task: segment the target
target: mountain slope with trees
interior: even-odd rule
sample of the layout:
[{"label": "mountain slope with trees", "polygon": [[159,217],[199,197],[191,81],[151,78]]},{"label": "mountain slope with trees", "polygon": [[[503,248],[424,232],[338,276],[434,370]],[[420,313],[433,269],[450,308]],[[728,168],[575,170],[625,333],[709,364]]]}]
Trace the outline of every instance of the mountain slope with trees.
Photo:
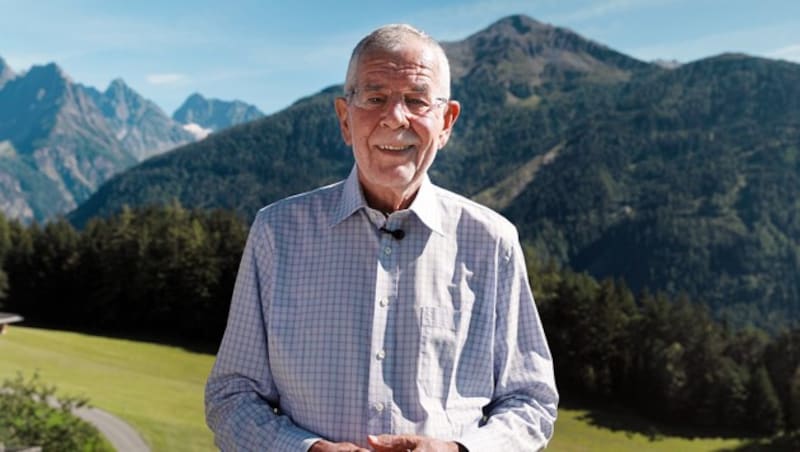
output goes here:
[{"label": "mountain slope with trees", "polygon": [[540,172],[535,181],[503,211],[521,227],[522,234],[578,270],[586,270],[597,276],[621,277],[634,289],[663,289],[675,294],[684,292],[706,303],[738,325],[759,318],[766,324],[783,324],[789,319],[800,319],[800,126],[800,65],[726,54],[631,82],[619,95],[614,109],[596,114],[571,130],[557,160]]},{"label": "mountain slope with trees", "polygon": [[[800,320],[800,255],[799,178],[800,65],[739,55],[721,55],[670,69],[638,61],[562,28],[542,24],[524,16],[512,16],[446,48],[453,61],[453,95],[465,107],[450,144],[440,154],[430,173],[436,183],[481,200],[505,214],[519,226],[523,240],[533,244],[539,255],[600,276],[622,277],[637,291],[647,288],[708,303],[716,314],[738,325],[753,323],[774,328]],[[183,206],[234,209],[247,219],[268,202],[345,177],[353,160],[341,140],[331,104],[341,88],[332,87],[272,116],[228,130],[201,142],[155,158],[113,179],[71,216],[79,225],[96,215],[109,215],[127,206],[179,201]]]}]

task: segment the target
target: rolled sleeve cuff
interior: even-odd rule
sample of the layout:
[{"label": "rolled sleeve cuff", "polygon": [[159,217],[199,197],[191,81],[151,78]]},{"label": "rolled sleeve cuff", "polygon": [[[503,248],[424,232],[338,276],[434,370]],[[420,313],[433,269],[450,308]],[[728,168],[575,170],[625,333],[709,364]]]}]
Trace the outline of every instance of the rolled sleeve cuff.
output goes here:
[{"label": "rolled sleeve cuff", "polygon": [[[529,442],[524,442],[522,446],[518,440],[510,440],[502,436],[498,436],[498,432],[494,432],[490,429],[486,428],[480,428],[467,432],[455,441],[464,447],[468,452],[477,452],[493,450],[501,450],[508,451],[512,450],[539,451],[545,448],[548,443],[547,439],[530,438]],[[517,449],[521,446],[525,449]]]},{"label": "rolled sleeve cuff", "polygon": [[472,452],[495,450],[497,446],[497,441],[492,439],[491,436],[479,431],[476,431],[458,439],[457,443],[464,447],[467,451]]}]

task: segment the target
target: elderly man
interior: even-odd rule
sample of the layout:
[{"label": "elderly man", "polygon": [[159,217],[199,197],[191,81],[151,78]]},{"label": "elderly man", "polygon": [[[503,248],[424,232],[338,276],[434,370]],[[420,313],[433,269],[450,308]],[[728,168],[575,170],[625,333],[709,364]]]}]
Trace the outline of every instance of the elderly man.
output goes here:
[{"label": "elderly man", "polygon": [[207,421],[223,451],[520,451],[541,449],[552,435],[558,400],[550,355],[528,283],[523,257],[514,226],[495,212],[432,184],[426,175],[438,151],[447,143],[460,112],[460,103],[450,99],[449,64],[442,48],[431,38],[407,25],[387,25],[368,35],[354,49],[347,72],[344,96],[334,102],[344,141],[354,149],[355,165],[347,180],[277,202],[261,210],[252,226],[237,278],[226,331],[206,389]]}]

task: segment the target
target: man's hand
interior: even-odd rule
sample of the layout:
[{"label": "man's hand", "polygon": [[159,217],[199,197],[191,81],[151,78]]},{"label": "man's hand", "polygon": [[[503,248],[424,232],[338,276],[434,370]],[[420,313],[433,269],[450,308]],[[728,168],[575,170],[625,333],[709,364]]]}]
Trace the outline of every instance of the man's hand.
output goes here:
[{"label": "man's hand", "polygon": [[456,442],[448,442],[427,437],[407,435],[389,435],[371,436],[367,437],[370,444],[376,452],[407,452],[411,451],[418,452],[458,452],[459,448]]},{"label": "man's hand", "polygon": [[320,440],[313,444],[309,450],[309,452],[369,452],[368,450],[351,443],[334,443],[324,440]]}]

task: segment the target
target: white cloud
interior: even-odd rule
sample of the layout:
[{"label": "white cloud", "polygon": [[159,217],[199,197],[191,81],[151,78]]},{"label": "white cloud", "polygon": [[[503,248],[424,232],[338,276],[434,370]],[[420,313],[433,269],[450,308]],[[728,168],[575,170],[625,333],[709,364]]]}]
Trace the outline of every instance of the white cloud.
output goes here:
[{"label": "white cloud", "polygon": [[767,53],[767,57],[787,60],[796,62],[800,62],[800,43],[797,44],[789,45]]},{"label": "white cloud", "polygon": [[207,137],[214,130],[210,128],[205,128],[195,123],[190,123],[188,124],[183,124],[182,128],[193,135],[196,140],[201,140]]},{"label": "white cloud", "polygon": [[174,73],[162,73],[160,74],[149,74],[146,76],[146,80],[149,84],[156,85],[160,85],[173,84],[189,80],[184,74]]}]

